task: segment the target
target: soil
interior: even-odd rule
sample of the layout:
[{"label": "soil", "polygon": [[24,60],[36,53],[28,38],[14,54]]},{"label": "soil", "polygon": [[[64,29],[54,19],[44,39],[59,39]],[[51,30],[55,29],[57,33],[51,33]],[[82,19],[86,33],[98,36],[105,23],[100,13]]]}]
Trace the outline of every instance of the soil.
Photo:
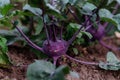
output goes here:
[{"label": "soil", "polygon": [[[36,60],[37,58],[34,53],[29,50],[29,48],[25,48],[17,46],[9,46],[9,51],[8,53],[12,61],[15,65],[17,65],[19,66],[11,66],[8,68],[0,68],[0,80],[26,80],[25,78],[27,67],[30,63],[34,62],[35,58]],[[58,60],[58,64],[62,65],[63,64],[69,65],[68,66],[72,69],[70,70],[75,71],[79,73],[80,77],[80,79],[74,78],[69,75],[67,77],[66,76],[67,80],[120,80],[120,71],[109,71],[101,69],[97,66],[86,65],[75,62],[70,60],[70,59],[63,57]],[[99,44],[94,44],[96,45],[92,45],[88,47],[85,47],[77,46],[75,47],[79,50],[79,54],[78,55],[74,55],[72,51],[68,51],[68,55],[70,53],[72,57],[76,57],[74,58],[79,59],[81,60],[94,62],[105,61],[106,55],[108,51],[109,50],[105,48]],[[109,45],[112,46],[120,46],[120,45],[117,45],[120,41],[118,38],[117,41],[114,37],[114,39],[109,39],[107,38],[103,40]],[[116,56],[120,59],[120,52],[118,51],[114,51]],[[18,65],[22,65],[24,66],[20,66]]]}]

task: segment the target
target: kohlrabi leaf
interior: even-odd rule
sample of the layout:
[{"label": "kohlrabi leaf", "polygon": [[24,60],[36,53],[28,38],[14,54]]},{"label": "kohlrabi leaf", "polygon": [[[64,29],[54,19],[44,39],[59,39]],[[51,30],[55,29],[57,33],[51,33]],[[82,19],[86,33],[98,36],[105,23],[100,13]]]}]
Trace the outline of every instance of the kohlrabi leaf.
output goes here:
[{"label": "kohlrabi leaf", "polygon": [[[24,40],[22,36],[21,38],[19,31],[18,33],[18,30],[14,29],[12,30],[0,30],[0,35],[3,36],[8,40],[6,44],[9,45],[10,45],[17,41],[23,41]],[[29,32],[28,31],[28,28],[26,27],[20,27],[21,30],[25,33]]]},{"label": "kohlrabi leaf", "polygon": [[83,31],[80,33],[87,35],[89,39],[92,39],[93,36],[91,36],[93,35],[88,32]]},{"label": "kohlrabi leaf", "polygon": [[0,0],[0,7],[3,7],[5,5],[10,4],[10,0]]},{"label": "kohlrabi leaf", "polygon": [[73,53],[74,51],[75,55],[78,55],[79,52],[78,52],[77,48],[73,48]]},{"label": "kohlrabi leaf", "polygon": [[69,73],[69,68],[66,66],[62,66],[58,67],[55,71],[50,77],[51,79],[49,80],[66,80],[65,77],[65,75]]},{"label": "kohlrabi leaf", "polygon": [[[79,0],[69,0],[69,2],[71,5],[75,5],[75,3]],[[83,0],[79,1],[82,2],[82,1]]]},{"label": "kohlrabi leaf", "polygon": [[80,32],[77,36],[77,38],[81,38],[83,34]]},{"label": "kohlrabi leaf", "polygon": [[27,79],[30,80],[49,80],[49,76],[53,74],[55,72],[55,68],[56,68],[52,63],[45,61],[41,60],[40,62],[40,60],[36,60],[36,61],[28,66],[27,73]]},{"label": "kohlrabi leaf", "polygon": [[109,22],[115,25],[116,27],[117,25],[117,29],[120,30],[120,14],[113,15],[109,10],[105,9],[101,9],[100,11],[99,9],[99,15],[102,21]]},{"label": "kohlrabi leaf", "polygon": [[99,15],[102,21],[109,22],[115,25],[116,27],[117,25],[117,23],[113,18],[114,15],[108,10],[106,9],[100,9],[99,11]]},{"label": "kohlrabi leaf", "polygon": [[117,29],[120,30],[120,14],[115,15],[113,16],[113,20],[116,21],[117,25]]},{"label": "kohlrabi leaf", "polygon": [[9,17],[4,17],[6,16],[2,15],[3,16],[0,20],[0,27],[12,27],[11,20]]},{"label": "kohlrabi leaf", "polygon": [[61,19],[65,19],[62,15],[62,14],[59,9],[58,9],[54,6],[53,6],[50,4],[46,4],[46,13],[50,15],[54,15],[56,17]]},{"label": "kohlrabi leaf", "polygon": [[112,63],[117,62],[115,63],[120,62],[116,56],[115,56],[113,52],[108,52],[107,55],[107,62]]},{"label": "kohlrabi leaf", "polygon": [[2,15],[6,16],[8,13],[13,7],[11,4],[9,4],[5,5],[4,7],[2,7],[0,11]]},{"label": "kohlrabi leaf", "polygon": [[28,4],[26,4],[23,8],[23,10],[27,10],[38,16],[40,16],[42,14],[42,10],[39,8],[32,7]]},{"label": "kohlrabi leaf", "polygon": [[120,60],[115,56],[113,52],[108,52],[107,55],[106,59],[107,57],[107,62],[106,63],[102,62],[99,63],[99,67],[104,69],[107,70],[119,70],[120,68]]},{"label": "kohlrabi leaf", "polygon": [[[63,4],[67,4],[69,1],[70,0],[60,0]],[[74,0],[72,0],[72,1],[73,1]]]},{"label": "kohlrabi leaf", "polygon": [[47,7],[50,7],[48,8],[58,13],[60,13],[60,11],[56,8],[54,8],[56,7],[51,5],[51,4],[46,4]]},{"label": "kohlrabi leaf", "polygon": [[69,2],[69,0],[59,0],[59,2],[57,6],[57,8],[59,8],[62,13],[66,8],[66,6]]},{"label": "kohlrabi leaf", "polygon": [[[16,36],[20,35],[20,34],[17,29],[12,29],[14,30],[0,30],[0,35],[5,36]],[[25,33],[28,32],[28,28],[24,26],[20,26],[22,27],[18,27]]]},{"label": "kohlrabi leaf", "polygon": [[7,43],[5,44],[10,45],[11,45],[16,42],[19,41],[24,41],[24,38],[22,37],[11,37],[13,36],[9,37],[11,36],[6,36],[6,39],[8,39]]},{"label": "kohlrabi leaf", "polygon": [[84,4],[83,8],[82,6],[82,12],[81,10],[82,13],[87,15],[91,15],[93,10],[97,8],[96,6],[91,3],[86,2],[88,3]]},{"label": "kohlrabi leaf", "polygon": [[6,44],[7,40],[4,38],[0,36],[0,65],[1,67],[7,65],[9,65],[11,63],[7,54],[8,50],[8,48]]},{"label": "kohlrabi leaf", "polygon": [[109,10],[105,9],[100,9],[99,12],[99,16],[102,18],[106,17],[107,18],[112,18],[113,16],[113,15]]},{"label": "kohlrabi leaf", "polygon": [[68,25],[72,28],[78,29],[82,26],[76,23],[71,23]]},{"label": "kohlrabi leaf", "polygon": [[46,61],[40,60],[36,60],[36,61],[28,66],[27,73],[27,79],[30,80],[65,80],[65,79],[64,75],[69,73],[69,68],[65,66],[61,66],[56,69],[55,65],[54,65],[51,63]]},{"label": "kohlrabi leaf", "polygon": [[[82,26],[76,23],[69,23],[67,26],[67,34],[66,32],[65,37],[67,40],[71,38],[75,32],[76,31]],[[80,32],[77,36],[78,38],[82,38],[80,37],[82,36]]]},{"label": "kohlrabi leaf", "polygon": [[38,23],[35,28],[35,35],[37,35],[42,31],[43,27],[43,21],[40,17],[40,19],[38,19]]},{"label": "kohlrabi leaf", "polygon": [[98,1],[94,0],[87,0],[87,2],[89,2],[97,6],[98,8],[99,4],[100,6],[101,0],[96,0]]},{"label": "kohlrabi leaf", "polygon": [[108,5],[114,1],[115,0],[108,0],[108,4],[107,2]]},{"label": "kohlrabi leaf", "polygon": [[120,4],[120,0],[108,0],[108,4],[109,4],[115,1]]},{"label": "kohlrabi leaf", "polygon": [[72,71],[70,71],[70,76],[74,78],[80,79],[80,77],[79,73]]}]

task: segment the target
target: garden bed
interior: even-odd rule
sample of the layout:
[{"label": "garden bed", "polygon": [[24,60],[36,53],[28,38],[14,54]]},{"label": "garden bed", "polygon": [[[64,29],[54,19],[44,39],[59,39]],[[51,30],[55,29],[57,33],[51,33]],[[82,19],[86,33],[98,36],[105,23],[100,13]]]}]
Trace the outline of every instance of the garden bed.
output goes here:
[{"label": "garden bed", "polygon": [[[36,60],[37,58],[34,53],[29,50],[29,48],[24,48],[17,46],[9,46],[9,51],[8,53],[14,64],[18,66],[11,66],[7,68],[0,68],[0,80],[9,80],[9,79],[6,78],[10,78],[10,80],[20,80],[25,80],[26,71],[27,69],[27,65],[33,62],[34,62],[35,58]],[[64,57],[63,57],[58,60],[57,65],[64,64],[68,65],[72,70],[78,72],[80,75],[80,79],[75,79],[68,75],[67,78],[69,80],[120,80],[120,71],[108,71],[100,69],[98,66],[85,65],[77,63],[68,59]],[[83,60],[86,61],[90,61],[94,62],[105,61],[105,57],[108,50],[99,44],[95,44],[97,45],[92,45],[88,47],[86,47],[76,46],[76,47],[79,51],[79,53],[82,53],[76,56],[75,55],[71,55],[71,56],[76,58],[77,59]],[[113,39],[108,40],[107,37],[105,40],[107,44],[113,46],[111,45],[116,44],[116,39],[113,40]],[[116,56],[120,59],[120,52],[118,51],[114,51]],[[73,52],[69,51],[68,50],[68,54]],[[22,66],[19,66],[20,65]]]}]

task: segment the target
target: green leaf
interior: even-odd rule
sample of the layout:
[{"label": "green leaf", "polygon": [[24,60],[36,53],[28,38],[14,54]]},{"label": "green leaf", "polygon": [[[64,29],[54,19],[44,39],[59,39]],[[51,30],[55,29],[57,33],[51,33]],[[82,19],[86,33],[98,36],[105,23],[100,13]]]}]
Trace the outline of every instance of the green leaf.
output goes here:
[{"label": "green leaf", "polygon": [[[17,36],[21,35],[18,31],[17,29],[12,29],[14,30],[0,30],[0,35],[5,36]],[[28,28],[24,26],[20,26],[22,27],[18,27],[25,33],[28,32]]]},{"label": "green leaf", "polygon": [[65,10],[67,5],[69,2],[69,0],[59,0],[58,4],[55,6],[59,9],[60,9],[61,12],[65,12],[63,11]]},{"label": "green leaf", "polygon": [[109,10],[105,9],[100,9],[99,11],[99,15],[101,18],[105,18],[103,17],[108,18],[112,18],[113,16],[113,15]]},{"label": "green leaf", "polygon": [[50,78],[52,78],[49,80],[65,80],[65,75],[69,73],[69,68],[66,66],[61,66],[57,68],[54,73]]},{"label": "green leaf", "polygon": [[6,5],[3,7],[2,7],[0,11],[2,15],[6,16],[8,13],[13,7],[13,5],[9,4],[7,5]]},{"label": "green leaf", "polygon": [[108,65],[107,64],[103,62],[99,62],[99,67],[103,69],[108,70]]},{"label": "green leaf", "polygon": [[[69,1],[70,0],[60,0],[65,6]],[[75,0],[71,0],[73,1]]]},{"label": "green leaf", "polygon": [[[76,23],[68,23],[70,24],[66,27],[68,27],[67,30],[68,33],[67,33],[66,37],[70,37],[68,38],[72,37],[72,36],[75,32],[76,31],[82,26]],[[81,38],[81,33],[80,33],[76,36],[79,38]]]},{"label": "green leaf", "polygon": [[43,21],[41,17],[38,21],[38,23],[35,29],[35,35],[37,35],[42,31],[43,27]]},{"label": "green leaf", "polygon": [[81,31],[77,36],[77,38],[82,38],[83,33],[82,35]]},{"label": "green leaf", "polygon": [[73,71],[70,71],[71,78],[72,77],[79,79],[80,79],[80,77],[78,73]]},{"label": "green leaf", "polygon": [[117,29],[120,30],[120,14],[115,15],[113,17],[113,21],[114,19],[117,24]]},{"label": "green leaf", "polygon": [[87,35],[89,39],[92,39],[93,36],[91,36],[93,35],[88,32],[83,31],[80,33]]},{"label": "green leaf", "polygon": [[46,11],[45,12],[49,15],[53,16],[54,15],[56,17],[62,19],[60,20],[64,20],[65,19],[62,14],[59,10],[60,9],[58,9],[55,7],[49,4],[46,4]]},{"label": "green leaf", "polygon": [[116,62],[120,62],[114,54],[113,52],[108,52],[107,55],[107,62],[112,63]]},{"label": "green leaf", "polygon": [[60,13],[60,11],[50,4],[46,4],[47,7],[50,7],[48,8],[58,13]]},{"label": "green leaf", "polygon": [[[97,8],[100,4],[102,0],[86,0],[89,2],[97,6]],[[103,5],[102,4],[102,6],[103,6]]]},{"label": "green leaf", "polygon": [[81,10],[82,13],[87,15],[91,15],[93,10],[97,8],[96,6],[92,4],[87,2],[88,3],[84,4],[83,8],[82,6],[82,12]]},{"label": "green leaf", "polygon": [[27,73],[27,79],[30,80],[47,80],[48,79],[49,80],[49,76],[55,71],[55,67],[52,63],[41,60],[36,60],[36,61],[28,66]]},{"label": "green leaf", "polygon": [[68,25],[72,28],[78,29],[82,26],[76,23],[71,23]]},{"label": "green leaf", "polygon": [[1,50],[4,54],[5,53],[8,51],[6,45],[7,40],[4,38],[0,36],[0,44]]},{"label": "green leaf", "polygon": [[[78,0],[69,0],[69,2],[71,5],[75,5]],[[65,1],[66,0],[64,0],[64,1]],[[80,0],[80,2],[81,2],[81,1]]]},{"label": "green leaf", "polygon": [[77,56],[79,52],[78,52],[77,48],[73,48],[73,51]]},{"label": "green leaf", "polygon": [[11,64],[11,63],[7,54],[8,50],[6,43],[8,41],[6,39],[0,36],[0,66],[4,65],[8,65]]},{"label": "green leaf", "polygon": [[5,38],[8,39],[7,43],[5,44],[10,45],[11,45],[16,42],[20,41],[24,41],[24,38],[20,37],[16,37],[10,36],[12,37],[8,36]]},{"label": "green leaf", "polygon": [[102,21],[110,22],[111,23],[115,25],[116,27],[117,25],[117,23],[113,18],[114,15],[108,10],[106,9],[100,9],[99,11],[99,15]]},{"label": "green leaf", "polygon": [[101,62],[99,63],[99,67],[104,69],[107,70],[119,70],[120,68],[120,60],[118,60],[118,59],[114,54],[113,52],[108,52],[107,55],[106,59],[107,57],[107,63]]},{"label": "green leaf", "polygon": [[3,14],[3,16],[0,20],[0,27],[4,26],[5,27],[11,27],[12,26],[10,17],[5,17]]},{"label": "green leaf", "polygon": [[3,7],[5,5],[10,4],[10,0],[0,0],[0,7]]},{"label": "green leaf", "polygon": [[112,25],[118,26],[117,22],[112,18],[102,17],[101,20],[107,22],[114,24]]},{"label": "green leaf", "polygon": [[40,16],[42,14],[42,10],[39,8],[32,7],[28,4],[26,4],[23,8],[23,10],[27,10],[38,16]]},{"label": "green leaf", "polygon": [[82,8],[86,11],[88,10],[91,11],[97,8],[96,6],[91,3],[88,2],[85,4],[84,5]]},{"label": "green leaf", "polygon": [[108,0],[108,4],[107,2],[108,5],[114,1],[115,0]]},{"label": "green leaf", "polygon": [[[48,55],[45,54],[33,48],[29,49],[36,55],[38,59],[44,59],[48,58]],[[43,43],[42,41],[41,43]],[[38,45],[38,44],[37,43],[37,45]]]},{"label": "green leaf", "polygon": [[51,63],[46,61],[40,60],[36,60],[36,61],[28,66],[27,73],[27,79],[30,80],[65,80],[65,76],[64,78],[65,74],[67,74],[69,73],[69,68],[65,66],[61,66],[56,69],[56,67]]},{"label": "green leaf", "polygon": [[[17,31],[19,30],[14,29],[12,30],[0,30],[0,35],[3,36],[8,40],[6,44],[9,45],[10,45],[17,41],[24,41],[24,39],[20,36],[21,34]],[[25,33],[29,32],[28,31],[28,28],[26,27],[20,27],[21,30]]]}]

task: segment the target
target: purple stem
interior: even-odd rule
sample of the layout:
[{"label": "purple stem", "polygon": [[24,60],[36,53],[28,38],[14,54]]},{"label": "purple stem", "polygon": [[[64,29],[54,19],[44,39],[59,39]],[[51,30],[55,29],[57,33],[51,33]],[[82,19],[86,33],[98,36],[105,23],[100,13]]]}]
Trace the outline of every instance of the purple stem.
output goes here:
[{"label": "purple stem", "polygon": [[111,50],[112,48],[104,43],[101,39],[100,41],[99,41],[101,45],[102,45],[108,49]]},{"label": "purple stem", "polygon": [[44,22],[44,26],[47,38],[48,43],[50,46],[50,40],[47,28],[45,23]]},{"label": "purple stem", "polygon": [[[84,30],[85,31],[91,28],[94,24],[93,22],[92,24],[88,25],[87,26]],[[99,21],[95,22],[97,23],[101,22]]]},{"label": "purple stem", "polygon": [[83,27],[84,26],[81,26],[78,31],[74,33],[74,34],[70,40],[68,40],[68,44],[70,45],[75,39],[76,37],[79,33]]},{"label": "purple stem", "polygon": [[101,40],[98,42],[105,47],[110,50],[119,50],[119,48],[112,47],[106,44]]},{"label": "purple stem", "polygon": [[30,26],[29,30],[30,29],[29,33],[30,33],[31,36],[33,31],[34,33],[34,26],[33,21],[33,17],[30,17]]},{"label": "purple stem", "polygon": [[[57,41],[56,32],[54,24],[54,22],[52,26],[53,32],[53,40],[56,41]],[[51,0],[51,5],[54,6],[55,6],[55,1],[57,0]],[[55,17],[53,16],[51,16],[53,21],[54,21]],[[50,34],[51,34],[51,33],[50,32]]]},{"label": "purple stem", "polygon": [[[86,16],[85,14],[85,20],[89,19],[88,18],[87,14]],[[90,23],[90,22],[89,20],[86,24],[87,27]]]},{"label": "purple stem", "polygon": [[54,62],[53,63],[55,66],[57,63],[57,61],[59,57],[53,57]]},{"label": "purple stem", "polygon": [[44,13],[45,11],[43,7],[43,12],[42,16],[44,25],[45,31],[47,37],[48,45],[50,45],[50,37],[48,31],[44,18]]},{"label": "purple stem", "polygon": [[84,23],[79,29],[78,31],[74,33],[74,34],[70,40],[68,40],[69,45],[74,41],[76,37],[79,33],[81,30],[90,19],[92,17],[88,17],[90,18],[86,21]]},{"label": "purple stem", "polygon": [[[60,29],[60,40],[64,39],[62,38],[63,32],[63,24]],[[66,16],[69,12],[69,9],[66,13]]]},{"label": "purple stem", "polygon": [[53,38],[53,35],[52,37],[53,33],[51,26],[49,26],[49,32],[50,40],[54,39]]},{"label": "purple stem", "polygon": [[62,38],[63,30],[63,24],[60,29],[60,40],[64,39]]},{"label": "purple stem", "polygon": [[15,25],[16,28],[24,38],[28,43],[29,45],[38,50],[44,52],[42,48],[33,43],[23,32],[23,31],[16,26]]},{"label": "purple stem", "polygon": [[85,29],[84,31],[85,31],[91,28],[93,24],[92,25],[88,25]]},{"label": "purple stem", "polygon": [[91,62],[81,61],[83,60],[78,60],[74,58],[73,58],[66,54],[65,56],[74,61],[78,62],[82,64],[90,65],[94,65],[98,66],[99,64],[100,63]]},{"label": "purple stem", "polygon": [[56,30],[54,25],[54,23],[52,27],[53,31],[53,35],[54,37],[53,38],[55,39],[53,39],[56,43],[57,39],[56,34]]},{"label": "purple stem", "polygon": [[112,14],[115,14],[117,11],[120,5],[118,2],[115,6],[114,10],[113,10]]},{"label": "purple stem", "polygon": [[[86,25],[89,20],[90,22],[90,20],[92,16],[89,16],[88,18],[81,26],[78,30],[78,32],[77,30],[69,41],[68,39],[68,44],[70,45],[76,38],[76,37],[84,26]],[[92,14],[93,15],[97,12],[99,8],[95,10],[94,10]]]},{"label": "purple stem", "polygon": [[114,30],[114,26],[109,27],[105,32],[107,33],[110,32],[113,28]]}]

